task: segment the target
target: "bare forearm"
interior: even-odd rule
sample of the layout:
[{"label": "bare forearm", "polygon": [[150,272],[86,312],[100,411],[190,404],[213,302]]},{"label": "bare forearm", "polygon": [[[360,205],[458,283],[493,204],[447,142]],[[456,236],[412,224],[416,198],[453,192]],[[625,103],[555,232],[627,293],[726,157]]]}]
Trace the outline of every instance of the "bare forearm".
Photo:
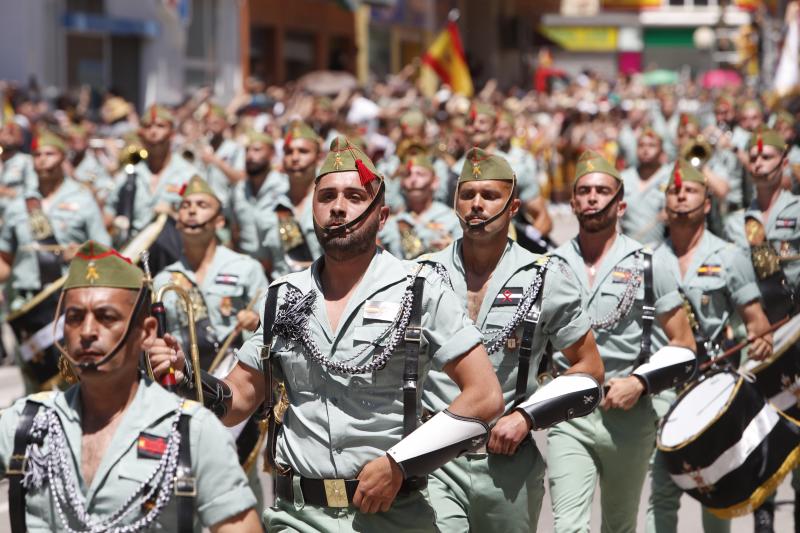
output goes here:
[{"label": "bare forearm", "polygon": [[464,355],[446,365],[444,370],[460,388],[461,392],[450,405],[449,410],[456,415],[478,418],[487,422],[492,420],[501,415],[504,409],[504,404],[501,389],[494,370],[483,346],[479,344]]},{"label": "bare forearm", "polygon": [[227,413],[221,422],[230,427],[240,423],[252,415],[264,400],[264,389],[262,373],[239,362],[224,381],[231,389],[231,398]]},{"label": "bare forearm", "polygon": [[697,349],[693,334],[686,313],[682,307],[679,307],[658,316],[659,322],[669,340],[669,345],[688,348],[696,352]]},{"label": "bare forearm", "polygon": [[596,379],[601,385],[604,381],[604,365],[600,356],[593,333],[590,329],[584,336],[572,345],[563,350],[564,355],[570,362],[571,366],[565,373],[569,374],[574,373],[585,373],[590,375]]}]

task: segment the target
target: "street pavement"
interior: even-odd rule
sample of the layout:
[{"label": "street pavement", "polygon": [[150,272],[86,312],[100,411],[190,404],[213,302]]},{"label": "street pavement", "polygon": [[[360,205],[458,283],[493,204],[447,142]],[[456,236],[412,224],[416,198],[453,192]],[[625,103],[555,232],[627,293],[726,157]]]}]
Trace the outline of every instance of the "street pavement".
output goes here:
[{"label": "street pavement", "polygon": [[[786,533],[792,530],[793,495],[788,477],[778,489],[775,531],[779,533]],[[3,366],[0,369],[0,409],[6,407],[23,394],[23,390],[19,373],[15,367]],[[678,533],[695,533],[702,531],[700,505],[689,496],[683,495],[679,515]],[[560,243],[574,236],[577,230],[576,222],[567,209],[554,209],[552,213],[554,224],[553,239]],[[7,498],[7,484],[4,480],[0,485],[0,533],[10,533]],[[553,532],[553,523],[552,510],[548,493],[545,497],[539,522],[538,531],[544,533]],[[650,481],[648,476],[641,497],[636,531],[644,531],[645,517],[649,492]],[[731,529],[732,533],[751,533],[753,529],[752,515],[733,520]],[[592,508],[591,532],[599,532],[601,521],[598,488]],[[264,488],[264,500],[267,504],[272,501],[271,481],[267,475],[261,474],[261,481]],[[542,432],[535,434],[535,439],[542,453],[546,456],[546,437]]]}]

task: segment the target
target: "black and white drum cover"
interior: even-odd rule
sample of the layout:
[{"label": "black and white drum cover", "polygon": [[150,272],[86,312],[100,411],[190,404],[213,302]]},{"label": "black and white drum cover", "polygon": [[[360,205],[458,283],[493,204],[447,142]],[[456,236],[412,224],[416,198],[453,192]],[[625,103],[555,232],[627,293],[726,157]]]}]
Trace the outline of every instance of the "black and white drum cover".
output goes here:
[{"label": "black and white drum cover", "polygon": [[800,395],[800,315],[796,315],[773,334],[773,355],[765,361],[758,361],[748,360],[742,366],[743,370],[756,376],[756,386],[772,404],[793,418],[800,419],[800,409],[798,402]]},{"label": "black and white drum cover", "polygon": [[664,455],[668,470],[675,484],[706,506],[715,515],[722,518],[730,518],[750,513],[775,491],[785,475],[792,470],[800,457],[800,425],[765,401],[759,389],[738,375],[728,371],[718,371],[697,382],[684,392],[666,415],[659,430],[657,446]]}]

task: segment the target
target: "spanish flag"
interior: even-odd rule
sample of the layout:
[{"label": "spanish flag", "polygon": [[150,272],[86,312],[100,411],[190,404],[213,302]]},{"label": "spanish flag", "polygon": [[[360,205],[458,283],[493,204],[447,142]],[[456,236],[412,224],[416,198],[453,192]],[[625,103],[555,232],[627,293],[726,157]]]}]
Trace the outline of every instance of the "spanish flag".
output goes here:
[{"label": "spanish flag", "polygon": [[422,58],[423,64],[420,75],[420,87],[426,95],[431,96],[436,90],[439,80],[449,85],[453,91],[469,97],[473,96],[473,86],[471,76],[467,66],[461,39],[457,24],[454,20],[450,20],[445,28],[437,37]]}]

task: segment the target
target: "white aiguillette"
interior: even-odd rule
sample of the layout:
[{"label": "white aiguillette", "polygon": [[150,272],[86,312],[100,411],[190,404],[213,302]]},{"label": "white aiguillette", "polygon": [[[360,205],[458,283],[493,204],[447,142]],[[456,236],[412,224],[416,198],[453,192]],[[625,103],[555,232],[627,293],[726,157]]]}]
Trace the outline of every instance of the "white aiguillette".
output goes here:
[{"label": "white aiguillette", "polygon": [[367,300],[364,306],[363,318],[372,320],[391,321],[397,316],[400,311],[400,304],[396,302],[387,301]]}]

